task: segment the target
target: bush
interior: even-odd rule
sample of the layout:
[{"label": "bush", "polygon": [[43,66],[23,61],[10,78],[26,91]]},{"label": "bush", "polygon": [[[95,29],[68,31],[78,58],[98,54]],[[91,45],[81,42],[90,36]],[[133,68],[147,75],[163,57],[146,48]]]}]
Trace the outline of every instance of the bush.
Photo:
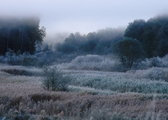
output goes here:
[{"label": "bush", "polygon": [[145,69],[153,67],[168,67],[168,55],[165,56],[161,58],[162,57],[154,57],[149,59],[145,59],[145,60],[140,62],[140,63],[137,64],[137,66],[135,66],[136,68],[141,69]]},{"label": "bush", "polygon": [[44,76],[45,74],[43,82],[43,87],[48,90],[57,91],[66,91],[68,87],[68,83],[70,79],[66,76],[59,70],[58,71],[57,67],[51,67],[53,68],[49,67],[45,67],[44,70]]},{"label": "bush", "polygon": [[74,59],[69,63],[68,64],[64,64],[65,66],[65,68],[79,70],[91,70],[106,71],[123,71],[120,69],[122,69],[120,65],[119,67],[119,62],[118,64],[117,60],[114,60],[117,58],[113,58],[113,59],[103,56],[97,55],[86,55],[84,56],[79,56]]},{"label": "bush", "polygon": [[143,71],[138,74],[141,74],[142,77],[154,80],[163,80],[168,82],[168,69],[154,67],[146,70],[141,70]]},{"label": "bush", "polygon": [[36,65],[38,60],[36,56],[34,55],[28,54],[30,53],[17,54],[13,51],[11,50],[7,52],[6,53],[4,56],[0,56],[0,61],[1,63],[5,63],[13,65],[21,65],[28,66],[32,66]]}]

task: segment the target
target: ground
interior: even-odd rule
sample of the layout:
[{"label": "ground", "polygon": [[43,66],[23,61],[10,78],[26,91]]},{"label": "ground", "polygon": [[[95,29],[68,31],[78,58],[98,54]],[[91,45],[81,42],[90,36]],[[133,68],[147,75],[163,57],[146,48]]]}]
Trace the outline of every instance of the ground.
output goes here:
[{"label": "ground", "polygon": [[20,120],[30,120],[28,119],[37,120],[51,119],[82,120],[128,120],[132,119],[139,120],[168,120],[168,83],[164,80],[153,80],[148,78],[142,74],[142,71],[130,71],[125,73],[117,72],[110,72],[78,70],[63,70],[64,73],[72,78],[69,87],[69,91],[65,92],[59,92],[47,91],[43,89],[41,82],[43,78],[42,69],[40,68],[17,66],[13,66],[1,64],[0,67],[0,115],[3,120],[7,120],[12,118]]}]

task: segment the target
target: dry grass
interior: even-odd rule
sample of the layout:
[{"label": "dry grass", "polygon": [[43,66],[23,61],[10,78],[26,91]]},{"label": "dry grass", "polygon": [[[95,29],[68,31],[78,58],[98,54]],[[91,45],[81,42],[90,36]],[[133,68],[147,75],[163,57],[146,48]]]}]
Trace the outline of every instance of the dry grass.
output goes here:
[{"label": "dry grass", "polygon": [[[11,120],[16,119],[20,114],[23,118],[23,120],[44,120],[44,118],[53,120],[57,118],[61,118],[66,120],[70,119],[75,120],[118,120],[128,120],[132,119],[139,120],[168,120],[168,95],[166,94],[163,95],[158,93],[156,97],[152,94],[127,93],[110,95],[100,95],[94,94],[87,92],[56,92],[46,91],[42,88],[40,80],[42,78],[35,76],[14,76],[6,73],[0,72],[0,117],[2,116],[7,118]],[[118,115],[117,118],[114,118],[114,115]],[[119,119],[118,116],[121,117],[122,115],[122,119]]]},{"label": "dry grass", "polygon": [[[34,115],[43,115],[41,114],[53,116],[70,117],[78,117],[82,118],[86,117],[86,112],[88,116],[90,112],[89,111],[106,109],[111,115],[115,113],[117,113],[128,118],[137,118],[141,119],[147,117],[153,113],[155,117],[159,114],[163,117],[159,119],[164,120],[168,117],[167,113],[168,107],[168,100],[162,99],[157,99],[153,104],[153,101],[152,96],[138,95],[131,95],[127,94],[123,95],[112,95],[108,96],[92,95],[85,93],[81,94],[77,93],[72,93],[57,92],[53,93],[41,93],[31,94],[28,96],[22,96],[13,98],[7,97],[0,97],[1,111],[5,112],[6,114],[1,113],[1,114],[6,115],[10,115],[9,111],[13,113],[15,112]],[[5,103],[4,101],[5,98]],[[154,108],[153,106],[154,103]]]}]

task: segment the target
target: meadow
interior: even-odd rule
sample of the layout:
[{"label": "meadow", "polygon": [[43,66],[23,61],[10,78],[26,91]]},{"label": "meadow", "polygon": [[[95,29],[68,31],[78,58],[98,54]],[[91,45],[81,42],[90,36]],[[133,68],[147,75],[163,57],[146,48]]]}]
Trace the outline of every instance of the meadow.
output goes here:
[{"label": "meadow", "polygon": [[90,70],[66,68],[68,66],[64,64],[58,65],[62,70],[65,76],[69,76],[71,79],[68,87],[68,91],[64,92],[60,92],[48,91],[42,87],[43,73],[42,74],[43,68],[32,67],[18,66],[14,65],[0,64],[0,92],[0,115],[2,120],[70,120],[168,120],[168,87],[167,78],[163,77],[158,78],[153,76],[156,75],[156,71],[163,71],[167,76],[167,68],[159,68],[155,67],[144,70],[133,70],[125,72],[115,72],[95,70]]}]

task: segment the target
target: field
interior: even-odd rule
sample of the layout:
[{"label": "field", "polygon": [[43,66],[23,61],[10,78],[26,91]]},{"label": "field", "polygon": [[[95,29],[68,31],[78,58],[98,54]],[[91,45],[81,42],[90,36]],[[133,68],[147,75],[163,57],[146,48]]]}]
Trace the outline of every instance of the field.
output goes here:
[{"label": "field", "polygon": [[[71,77],[71,79],[68,92],[57,92],[47,91],[43,89],[41,82],[43,78],[42,69],[40,68],[17,66],[13,66],[1,64],[0,67],[0,92],[0,115],[2,120],[13,120],[11,119],[20,120],[55,120],[59,119],[72,120],[116,120],[168,120],[168,83],[163,79],[151,79],[150,73],[154,70],[160,68],[151,68],[147,70],[142,70],[123,72],[110,72],[82,70],[76,70],[64,69],[63,72],[67,75]],[[167,70],[165,67],[165,71]]]}]

